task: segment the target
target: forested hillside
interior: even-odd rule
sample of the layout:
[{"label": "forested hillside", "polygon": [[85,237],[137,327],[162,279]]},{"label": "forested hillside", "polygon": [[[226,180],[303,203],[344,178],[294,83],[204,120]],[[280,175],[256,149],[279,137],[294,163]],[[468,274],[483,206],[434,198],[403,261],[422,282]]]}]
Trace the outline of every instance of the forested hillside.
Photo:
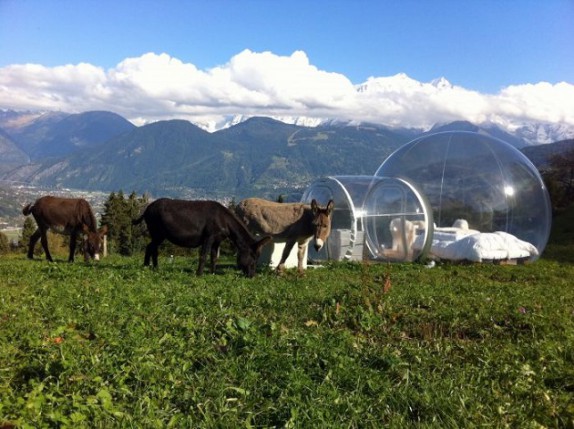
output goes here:
[{"label": "forested hillside", "polygon": [[[395,129],[369,124],[354,125],[328,122],[316,127],[306,127],[288,124],[270,118],[254,117],[211,134],[186,120],[161,121],[137,127],[111,112],[88,112],[75,115],[50,113],[38,117],[5,113],[0,116],[0,152],[5,154],[0,161],[0,178],[9,183],[14,182],[58,189],[66,188],[108,192],[119,191],[145,193],[155,196],[170,196],[188,198],[236,199],[255,195],[272,199],[283,194],[295,200],[313,179],[330,175],[372,175],[391,152],[421,134],[421,130]],[[523,150],[539,168],[546,166],[550,156],[568,149],[568,142],[526,147],[524,141],[492,125],[478,126],[464,120],[435,126],[424,134],[456,130],[476,132],[501,139]]]}]

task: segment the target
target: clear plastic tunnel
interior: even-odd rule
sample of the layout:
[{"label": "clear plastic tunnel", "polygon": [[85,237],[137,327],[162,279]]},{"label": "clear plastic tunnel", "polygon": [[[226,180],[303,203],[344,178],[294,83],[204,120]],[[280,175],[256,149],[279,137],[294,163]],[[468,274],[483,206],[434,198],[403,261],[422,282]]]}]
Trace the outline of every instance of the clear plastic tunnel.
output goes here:
[{"label": "clear plastic tunnel", "polygon": [[334,211],[332,217],[332,229],[330,237],[321,251],[317,252],[310,246],[308,251],[310,261],[333,260],[357,260],[370,259],[400,261],[411,261],[420,257],[427,250],[432,229],[432,221],[430,207],[420,192],[405,180],[394,178],[384,178],[372,176],[332,176],[316,180],[307,189],[303,195],[302,202],[309,203],[315,198],[320,205],[325,205],[331,198],[334,202]]}]

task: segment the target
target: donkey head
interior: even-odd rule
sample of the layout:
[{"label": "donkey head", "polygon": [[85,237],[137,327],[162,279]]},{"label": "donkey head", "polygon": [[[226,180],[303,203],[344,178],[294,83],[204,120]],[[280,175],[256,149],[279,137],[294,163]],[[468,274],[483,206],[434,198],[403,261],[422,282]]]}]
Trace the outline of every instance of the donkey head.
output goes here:
[{"label": "donkey head", "polygon": [[273,240],[270,236],[266,236],[259,240],[255,240],[249,245],[243,249],[238,249],[237,256],[237,264],[240,269],[246,277],[250,278],[255,276],[256,272],[256,267],[258,259],[261,253],[262,248],[267,244]]},{"label": "donkey head", "polygon": [[91,231],[89,227],[84,224],[83,227],[83,232],[84,236],[83,245],[84,258],[86,262],[89,261],[90,258],[98,262],[100,258],[100,254],[103,250],[103,246],[104,238],[108,231],[107,225],[105,225],[97,231]]},{"label": "donkey head", "polygon": [[311,203],[311,206],[313,214],[314,238],[314,247],[318,252],[323,246],[331,232],[331,222],[334,203],[332,199],[330,200],[325,208],[321,208],[314,198]]}]

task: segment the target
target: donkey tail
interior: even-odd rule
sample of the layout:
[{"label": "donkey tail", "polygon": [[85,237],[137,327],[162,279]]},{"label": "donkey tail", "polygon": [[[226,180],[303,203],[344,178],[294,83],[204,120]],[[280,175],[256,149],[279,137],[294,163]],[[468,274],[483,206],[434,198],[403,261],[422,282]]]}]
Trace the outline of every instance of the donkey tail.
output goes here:
[{"label": "donkey tail", "polygon": [[137,225],[141,223],[144,218],[144,214],[141,215],[141,216],[136,219],[132,220],[132,225]]},{"label": "donkey tail", "polygon": [[33,205],[34,204],[30,203],[26,205],[22,210],[23,215],[28,216],[31,212]]}]

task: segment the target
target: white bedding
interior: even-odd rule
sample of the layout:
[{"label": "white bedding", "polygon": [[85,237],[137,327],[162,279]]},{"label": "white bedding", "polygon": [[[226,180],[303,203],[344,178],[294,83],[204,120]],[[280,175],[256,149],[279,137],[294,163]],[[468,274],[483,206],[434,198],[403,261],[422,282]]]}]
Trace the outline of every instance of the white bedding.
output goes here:
[{"label": "white bedding", "polygon": [[[481,262],[484,260],[496,260],[517,259],[539,255],[536,247],[530,243],[519,239],[513,235],[505,232],[500,231],[491,233],[483,233],[473,230],[450,228],[437,228],[433,236],[430,254],[432,258],[444,259],[457,261],[462,260],[466,260],[476,262]],[[422,235],[418,235],[413,247],[418,248],[422,246]]]}]

